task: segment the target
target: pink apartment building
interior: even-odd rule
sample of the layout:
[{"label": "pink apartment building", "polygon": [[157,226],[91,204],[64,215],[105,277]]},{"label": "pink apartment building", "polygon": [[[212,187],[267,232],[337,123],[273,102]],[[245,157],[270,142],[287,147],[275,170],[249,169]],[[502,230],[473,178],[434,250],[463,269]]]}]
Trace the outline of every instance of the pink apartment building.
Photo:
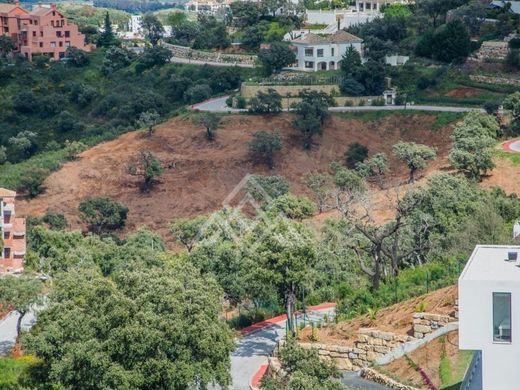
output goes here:
[{"label": "pink apartment building", "polygon": [[0,252],[0,274],[9,273],[17,273],[23,271],[25,252],[26,254],[26,222],[25,218],[20,218],[16,217],[15,208],[15,202],[16,192],[0,188],[0,233],[3,240],[3,248]]},{"label": "pink apartment building", "polygon": [[55,4],[48,6],[36,5],[32,11],[27,11],[20,7],[19,3],[12,4],[0,4],[0,35],[7,35],[11,37],[15,43],[16,50],[32,61],[32,54],[45,54],[55,60],[63,58],[68,47],[74,47],[86,51],[91,51],[92,45],[86,45],[84,34],[80,33],[77,25],[70,23],[66,17],[58,11]]}]

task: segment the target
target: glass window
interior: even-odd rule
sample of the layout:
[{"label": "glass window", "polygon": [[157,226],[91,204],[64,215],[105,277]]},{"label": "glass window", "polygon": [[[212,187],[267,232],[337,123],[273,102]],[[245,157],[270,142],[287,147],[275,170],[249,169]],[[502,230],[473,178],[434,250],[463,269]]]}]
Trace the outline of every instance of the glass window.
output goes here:
[{"label": "glass window", "polygon": [[324,53],[324,50],[322,49],[317,49],[317,57],[323,57]]},{"label": "glass window", "polygon": [[511,331],[511,293],[493,293],[493,341],[498,342],[511,342],[512,338]]},{"label": "glass window", "polygon": [[335,49],[333,48],[331,48],[331,56],[334,56],[335,54]]},{"label": "glass window", "polygon": [[313,50],[314,52],[313,48],[306,48],[305,51],[305,56],[313,56]]}]

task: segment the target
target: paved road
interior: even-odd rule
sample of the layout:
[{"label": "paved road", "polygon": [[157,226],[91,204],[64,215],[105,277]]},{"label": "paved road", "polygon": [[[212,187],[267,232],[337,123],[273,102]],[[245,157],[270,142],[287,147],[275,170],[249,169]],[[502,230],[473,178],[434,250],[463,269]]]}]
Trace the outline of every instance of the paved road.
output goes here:
[{"label": "paved road", "polygon": [[[443,106],[419,105],[409,105],[405,106],[399,105],[401,106],[359,106],[337,107],[330,107],[328,111],[335,112],[351,112],[374,111],[390,111],[407,110],[424,111],[447,112],[467,112],[476,110],[482,112],[486,111],[483,109],[467,107]],[[221,112],[243,112],[248,111],[243,109],[235,109],[231,108],[226,105],[226,100],[228,96],[221,97],[212,99],[193,105],[192,108],[200,111]]]},{"label": "paved road", "polygon": [[[15,344],[17,334],[16,333],[16,326],[19,315],[18,311],[13,311],[6,316],[0,323],[0,356],[4,356],[8,355],[11,351]],[[22,321],[22,330],[29,330],[35,322],[35,317],[34,312],[31,311],[25,315]]]},{"label": "paved road", "polygon": [[177,63],[187,64],[206,65],[224,67],[235,67],[233,66],[248,68],[252,68],[255,66],[252,64],[230,63],[224,62],[217,62],[205,61],[175,57],[171,57],[170,62]]},{"label": "paved road", "polygon": [[[250,380],[263,364],[267,364],[267,356],[271,354],[276,347],[277,341],[281,340],[285,333],[285,321],[281,321],[275,325],[253,333],[244,336],[238,341],[236,350],[231,354],[231,374],[233,382],[232,390],[249,390]],[[308,313],[308,317],[309,321],[317,322],[321,320],[325,314],[331,315],[335,310],[332,308]]]}]

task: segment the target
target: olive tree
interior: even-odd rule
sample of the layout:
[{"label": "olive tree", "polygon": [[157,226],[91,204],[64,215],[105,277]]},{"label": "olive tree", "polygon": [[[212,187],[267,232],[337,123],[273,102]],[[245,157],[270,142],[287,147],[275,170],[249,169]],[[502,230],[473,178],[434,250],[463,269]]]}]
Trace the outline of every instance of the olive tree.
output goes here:
[{"label": "olive tree", "polygon": [[274,153],[282,149],[282,145],[279,133],[277,132],[258,131],[253,134],[253,139],[248,143],[250,152],[258,159],[265,162],[271,170],[274,166]]},{"label": "olive tree", "polygon": [[415,173],[419,170],[426,168],[428,160],[433,160],[436,156],[436,150],[426,145],[418,144],[411,142],[407,143],[405,142],[401,142],[394,145],[393,150],[395,155],[406,164],[409,170],[409,183],[413,183],[415,179]]}]

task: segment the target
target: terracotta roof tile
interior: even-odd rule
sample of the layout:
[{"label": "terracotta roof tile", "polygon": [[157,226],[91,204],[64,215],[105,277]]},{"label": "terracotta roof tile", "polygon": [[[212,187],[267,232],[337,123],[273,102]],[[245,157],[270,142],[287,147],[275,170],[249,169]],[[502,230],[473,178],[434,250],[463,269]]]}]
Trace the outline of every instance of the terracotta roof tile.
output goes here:
[{"label": "terracotta roof tile", "polygon": [[0,188],[0,198],[5,197],[15,197],[17,192],[9,190],[4,188]]},{"label": "terracotta roof tile", "polygon": [[307,34],[305,37],[291,41],[294,43],[323,44],[332,43],[342,43],[349,42],[347,43],[358,42],[364,42],[361,38],[342,30],[341,30],[331,35],[323,36],[311,33]]}]

